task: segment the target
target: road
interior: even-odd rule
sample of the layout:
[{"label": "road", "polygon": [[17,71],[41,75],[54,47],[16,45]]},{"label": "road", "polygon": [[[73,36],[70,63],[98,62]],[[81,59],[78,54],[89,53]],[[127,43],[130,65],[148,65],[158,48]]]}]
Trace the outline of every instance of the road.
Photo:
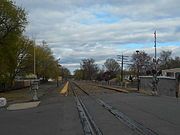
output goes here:
[{"label": "road", "polygon": [[[79,116],[74,99],[73,95],[65,96],[60,95],[56,88],[53,90],[49,90],[41,99],[41,103],[39,107],[31,109],[15,111],[0,110],[0,134],[3,135],[82,135],[83,133],[81,122]],[[178,103],[177,99],[170,97],[162,97],[147,96],[142,94],[136,93],[130,93],[126,94],[124,93],[110,92],[106,92],[102,91],[104,92],[99,92],[94,95],[112,106],[121,112],[125,114],[130,118],[142,124],[146,127],[154,131],[159,135],[180,135],[180,100]],[[89,105],[88,109],[98,124],[105,130],[104,135],[123,134],[132,134],[127,127],[120,122],[113,118],[112,119],[108,118],[102,119],[102,116],[108,113],[102,109],[98,109],[98,106],[88,99],[84,102]],[[119,130],[117,127],[118,124]],[[86,99],[86,97],[83,98]]]}]

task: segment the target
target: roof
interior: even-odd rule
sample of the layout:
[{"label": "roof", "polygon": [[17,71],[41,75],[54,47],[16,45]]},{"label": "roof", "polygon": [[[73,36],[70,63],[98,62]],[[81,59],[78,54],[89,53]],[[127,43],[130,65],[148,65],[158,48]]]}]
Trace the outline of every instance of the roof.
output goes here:
[{"label": "roof", "polygon": [[174,69],[170,69],[162,70],[162,72],[176,72],[174,73],[180,72],[180,68],[172,68]]}]

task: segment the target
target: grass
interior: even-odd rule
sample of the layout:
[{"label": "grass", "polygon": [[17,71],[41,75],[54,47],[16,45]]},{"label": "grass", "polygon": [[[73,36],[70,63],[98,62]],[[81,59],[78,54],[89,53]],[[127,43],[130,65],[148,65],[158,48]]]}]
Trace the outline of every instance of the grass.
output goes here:
[{"label": "grass", "polygon": [[13,103],[17,102],[26,101],[32,100],[32,96],[30,92],[29,88],[25,88],[23,89],[10,91],[2,92],[0,93],[0,97],[3,97],[7,99],[8,103],[12,103],[13,101]]}]

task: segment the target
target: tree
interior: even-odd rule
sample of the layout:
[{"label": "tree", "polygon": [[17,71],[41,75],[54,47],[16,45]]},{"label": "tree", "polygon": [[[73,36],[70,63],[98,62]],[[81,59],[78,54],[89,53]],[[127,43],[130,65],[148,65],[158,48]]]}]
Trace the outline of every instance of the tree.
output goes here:
[{"label": "tree", "polygon": [[22,34],[24,30],[27,23],[25,10],[20,7],[16,6],[12,1],[6,0],[1,0],[0,5],[0,69],[1,67],[0,75],[0,79],[1,83],[5,83],[12,86],[12,83],[16,75],[21,71],[21,67],[26,55],[26,53],[30,44],[30,43],[29,39],[23,36]]},{"label": "tree", "polygon": [[159,61],[160,59],[159,67],[161,70],[170,68],[171,66],[170,62],[172,58],[171,56],[172,52],[173,51],[162,51],[161,53],[160,51],[160,56]]},{"label": "tree", "polygon": [[24,30],[27,23],[26,15],[25,10],[20,7],[16,6],[12,1],[6,0],[1,0],[0,5],[0,38],[0,46],[5,45],[6,45],[8,41],[13,40],[20,36]]},{"label": "tree", "polygon": [[69,71],[70,70],[65,67],[61,67],[60,74],[63,78],[67,80],[67,78],[69,78],[71,74],[71,72]]},{"label": "tree", "polygon": [[176,56],[174,59],[171,55],[172,55],[172,51],[168,51],[170,50],[166,51],[162,51],[160,52],[159,65],[160,70],[168,69],[172,68],[176,68],[180,67],[180,57]]},{"label": "tree", "polygon": [[103,64],[102,68],[100,68],[97,74],[97,76],[96,80],[101,81],[105,79],[104,76],[105,70],[105,66]]},{"label": "tree", "polygon": [[170,68],[179,68],[180,66],[180,57],[177,56],[173,59],[172,57],[169,61]]},{"label": "tree", "polygon": [[120,67],[118,63],[118,62],[113,59],[107,59],[105,63],[104,64],[107,70],[107,71],[111,72],[115,75],[120,71]]},{"label": "tree", "polygon": [[84,79],[90,80],[95,79],[98,71],[99,70],[97,64],[95,64],[95,60],[91,58],[89,59],[83,59],[81,63],[80,64],[81,68],[84,72],[83,71]]},{"label": "tree", "polygon": [[23,37],[19,37],[16,42],[13,43],[9,42],[7,46],[2,46],[1,49],[1,61],[0,68],[2,69],[1,72],[1,79],[2,81],[7,83],[11,86],[13,85],[13,81],[15,77],[21,73],[22,73],[23,68],[23,64],[26,59],[27,54],[29,49],[31,45],[32,47],[32,41],[27,38]]},{"label": "tree", "polygon": [[[42,46],[36,46],[35,50],[36,56],[36,73],[38,78],[42,78],[44,81],[48,79],[49,78],[55,77],[54,76],[54,74],[58,72],[60,73],[60,67],[58,65],[58,61],[56,61],[51,50],[45,42],[43,42]],[[33,58],[32,56],[31,58]],[[33,69],[32,67],[31,69]]]},{"label": "tree", "polygon": [[130,69],[133,71],[137,71],[137,68],[139,68],[139,71],[140,75],[145,75],[146,73],[146,71],[150,70],[150,72],[153,68],[152,60],[150,59],[152,59],[151,56],[150,56],[146,53],[143,51],[141,51],[137,54],[136,52],[134,53],[133,54],[131,57],[132,66],[131,64]]},{"label": "tree", "polygon": [[35,73],[37,76],[37,78],[42,78],[43,81],[47,81],[50,78],[57,79],[60,74],[61,68],[59,64],[59,61],[55,59],[51,50],[48,46],[46,42],[44,41],[43,40],[42,45],[39,46],[35,45],[35,42],[33,42],[34,44],[30,47],[26,56],[26,62],[25,60],[23,64],[24,66],[24,71],[25,75],[28,75],[34,73],[34,51],[35,53]]},{"label": "tree", "polygon": [[76,69],[74,72],[74,76],[76,80],[83,80],[84,79],[83,76],[83,72],[85,72],[81,69]]}]

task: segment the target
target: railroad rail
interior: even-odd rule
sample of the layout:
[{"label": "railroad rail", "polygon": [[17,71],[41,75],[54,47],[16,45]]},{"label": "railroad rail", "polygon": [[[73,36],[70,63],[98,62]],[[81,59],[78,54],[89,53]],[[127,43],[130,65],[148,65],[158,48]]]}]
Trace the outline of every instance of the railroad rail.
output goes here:
[{"label": "railroad rail", "polygon": [[101,106],[108,111],[114,116],[122,123],[128,127],[137,134],[140,135],[159,135],[156,132],[146,127],[142,124],[132,119],[126,115],[122,112],[116,109],[112,106],[108,104],[102,100],[95,96],[93,96],[90,94],[76,83],[74,82],[72,82],[74,85],[86,95],[93,99]]},{"label": "railroad rail", "polygon": [[75,100],[79,114],[80,119],[82,124],[83,130],[85,135],[103,135],[102,133],[95,123],[88,111],[86,107],[82,101],[77,95],[77,94],[72,86],[72,83],[70,83],[71,89],[75,98]]}]

